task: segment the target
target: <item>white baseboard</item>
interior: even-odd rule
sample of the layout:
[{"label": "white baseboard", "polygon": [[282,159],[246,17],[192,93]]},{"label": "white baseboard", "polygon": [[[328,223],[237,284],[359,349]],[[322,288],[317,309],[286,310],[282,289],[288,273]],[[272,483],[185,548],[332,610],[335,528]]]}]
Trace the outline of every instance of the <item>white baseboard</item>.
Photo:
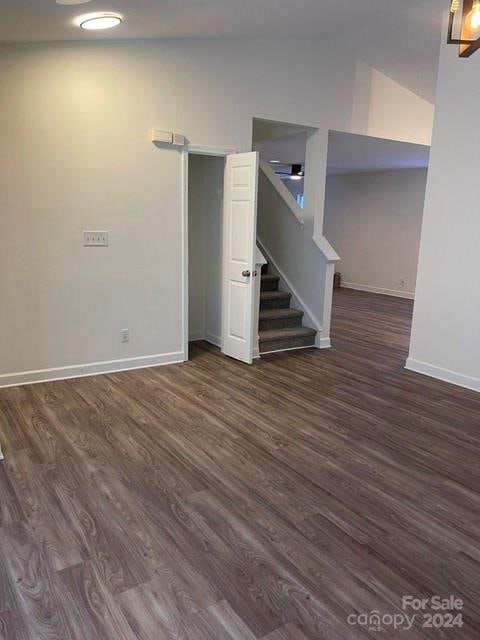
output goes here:
[{"label": "white baseboard", "polygon": [[171,364],[180,363],[184,361],[184,352],[170,353],[93,363],[32,371],[21,372],[0,375],[0,388],[42,383],[68,379],[84,377],[166,365]]},{"label": "white baseboard", "polygon": [[376,287],[368,285],[356,283],[346,282],[342,282],[340,287],[344,288],[362,291],[384,295],[392,296],[397,297],[408,299],[414,299],[416,293],[402,290],[394,290]]},{"label": "white baseboard", "polygon": [[314,345],[307,345],[305,346],[294,347],[283,349],[274,350],[266,352],[262,352],[259,354],[261,358],[261,356],[270,354],[281,353],[285,352],[294,351],[305,349],[310,349],[315,348]]},{"label": "white baseboard", "polygon": [[[221,349],[222,347],[222,341],[220,337],[213,334],[207,332],[206,334],[194,334],[195,337],[190,337],[189,342],[201,341],[205,341],[216,346]],[[257,359],[260,358],[259,350],[258,347],[253,349],[252,354],[253,359]]]},{"label": "white baseboard", "polygon": [[332,346],[331,339],[329,338],[320,338],[319,345],[317,348],[321,349],[325,349],[333,347]]},{"label": "white baseboard", "polygon": [[198,331],[199,332],[195,332],[189,333],[189,339],[188,337],[189,342],[193,342],[198,341],[205,340],[205,337],[204,332]]},{"label": "white baseboard", "polygon": [[480,392],[480,379],[462,374],[408,357],[405,368],[411,371],[434,378],[459,386],[475,391]]},{"label": "white baseboard", "polygon": [[196,332],[189,335],[189,342],[205,341],[210,343],[217,347],[221,348],[222,342],[220,337],[208,332],[205,333],[201,332]]},{"label": "white baseboard", "polygon": [[220,348],[222,347],[222,342],[221,337],[220,337],[208,332],[207,331],[204,337],[204,340]]}]

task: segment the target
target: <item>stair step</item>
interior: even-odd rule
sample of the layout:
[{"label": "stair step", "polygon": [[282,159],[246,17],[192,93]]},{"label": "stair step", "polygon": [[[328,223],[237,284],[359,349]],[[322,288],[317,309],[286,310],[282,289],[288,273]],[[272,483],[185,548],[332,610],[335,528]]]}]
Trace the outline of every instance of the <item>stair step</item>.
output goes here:
[{"label": "stair step", "polygon": [[260,309],[262,310],[271,309],[288,308],[290,304],[291,294],[287,292],[279,291],[264,291],[260,293]]},{"label": "stair step", "polygon": [[273,291],[278,290],[279,277],[274,275],[266,274],[261,276],[261,291]]},{"label": "stair step", "polygon": [[266,281],[271,280],[277,281],[279,280],[279,276],[271,274],[262,274],[261,279],[262,277],[262,281]]},{"label": "stair step", "polygon": [[259,332],[259,347],[260,353],[264,353],[311,346],[315,345],[316,330],[306,327],[289,328],[277,329]]},{"label": "stair step", "polygon": [[301,326],[304,313],[300,310],[289,308],[262,310],[259,315],[259,331],[265,331],[277,329],[288,328]]}]

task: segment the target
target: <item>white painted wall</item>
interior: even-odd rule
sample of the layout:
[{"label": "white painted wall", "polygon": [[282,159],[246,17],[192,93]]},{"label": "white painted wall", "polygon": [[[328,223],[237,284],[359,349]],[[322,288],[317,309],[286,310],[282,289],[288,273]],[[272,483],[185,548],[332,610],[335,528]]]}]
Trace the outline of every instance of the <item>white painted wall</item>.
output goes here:
[{"label": "white painted wall", "polygon": [[298,195],[303,195],[305,188],[304,184],[305,182],[304,177],[300,180],[293,180],[287,179],[283,181],[285,185],[296,200]]},{"label": "white painted wall", "polygon": [[341,272],[344,286],[387,294],[413,298],[414,296],[427,173],[427,169],[406,169],[390,171],[329,176],[327,180],[325,207],[324,234],[340,255],[341,260],[336,269]]},{"label": "white painted wall", "polygon": [[188,303],[189,315],[189,323],[188,332],[190,341],[205,338],[205,300],[206,278],[206,235],[205,220],[206,216],[205,199],[205,185],[203,173],[203,156],[189,155],[188,172],[188,273],[189,295]]},{"label": "white painted wall", "polygon": [[189,311],[189,340],[205,339],[219,345],[221,341],[222,285],[223,193],[224,158],[189,154]]},{"label": "white painted wall", "polygon": [[480,99],[480,54],[476,53],[469,59],[459,59],[457,47],[442,44],[440,61],[436,119],[434,128],[421,243],[417,289],[410,354],[407,366],[412,369],[480,391],[480,286],[478,280],[480,269],[480,217],[478,175],[480,163],[480,132],[478,126],[478,106]]},{"label": "white painted wall", "polygon": [[382,138],[393,139],[420,144],[430,145],[435,111],[434,105],[410,91],[379,71],[359,61],[356,70],[356,87],[352,113],[351,132]]},{"label": "white painted wall", "polygon": [[[286,122],[296,121],[321,129],[317,139],[309,144],[310,206],[305,222],[313,230],[315,214],[323,212],[323,191],[328,129],[350,129],[355,82],[355,62],[343,53],[310,41],[162,41],[54,44],[0,47],[0,83],[5,100],[0,102],[0,238],[0,385],[23,381],[183,359],[182,268],[182,165],[179,151],[155,148],[148,139],[151,126],[174,129],[185,134],[194,143],[248,150],[251,146],[253,116]],[[111,245],[108,249],[83,249],[83,229],[109,229]],[[130,344],[120,344],[120,330],[130,328]]]}]

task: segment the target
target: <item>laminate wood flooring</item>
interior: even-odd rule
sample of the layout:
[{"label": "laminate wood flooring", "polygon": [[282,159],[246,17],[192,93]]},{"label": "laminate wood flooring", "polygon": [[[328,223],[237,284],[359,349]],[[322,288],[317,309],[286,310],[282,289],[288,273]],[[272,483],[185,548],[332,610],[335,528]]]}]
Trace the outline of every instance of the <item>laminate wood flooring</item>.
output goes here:
[{"label": "laminate wood flooring", "polygon": [[[365,638],[438,638],[469,639],[480,638],[480,395],[405,371],[412,307],[410,301],[342,290],[334,298],[333,350],[312,349],[267,356],[250,367],[226,358],[204,342],[192,345],[190,362],[180,365],[0,390],[0,435],[6,458],[0,465],[0,640],[357,640]],[[385,627],[382,632],[349,623],[349,616],[376,610],[383,614],[401,613],[401,596],[452,595],[463,599],[463,628],[422,629],[419,618],[409,631]]]}]

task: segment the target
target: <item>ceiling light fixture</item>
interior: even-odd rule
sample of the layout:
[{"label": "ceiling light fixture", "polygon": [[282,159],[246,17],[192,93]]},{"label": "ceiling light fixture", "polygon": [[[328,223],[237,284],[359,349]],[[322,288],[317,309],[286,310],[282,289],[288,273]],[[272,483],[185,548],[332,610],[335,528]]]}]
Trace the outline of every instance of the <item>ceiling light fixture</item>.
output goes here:
[{"label": "ceiling light fixture", "polygon": [[448,30],[447,43],[452,44],[459,45],[459,57],[469,57],[480,48],[480,0],[452,0],[450,7],[450,16]]},{"label": "ceiling light fixture", "polygon": [[70,5],[68,6],[75,5],[84,4],[91,1],[92,0],[56,0],[56,3],[60,5]]},{"label": "ceiling light fixture", "polygon": [[94,13],[83,16],[77,19],[77,23],[83,30],[101,30],[113,28],[121,24],[123,20],[119,14],[104,12],[106,13]]}]

